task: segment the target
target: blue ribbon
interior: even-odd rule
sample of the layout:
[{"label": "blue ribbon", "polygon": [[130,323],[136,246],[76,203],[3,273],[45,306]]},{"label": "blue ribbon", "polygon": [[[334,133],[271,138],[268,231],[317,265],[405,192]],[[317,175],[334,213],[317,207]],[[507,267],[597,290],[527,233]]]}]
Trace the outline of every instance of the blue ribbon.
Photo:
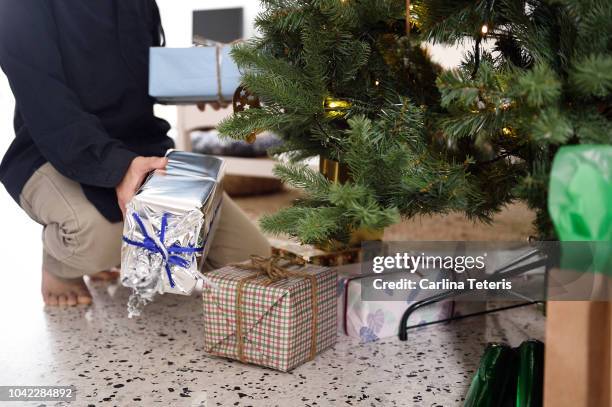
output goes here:
[{"label": "blue ribbon", "polygon": [[166,235],[168,213],[164,213],[161,220],[161,225],[159,235],[159,241],[164,248],[160,247],[148,234],[141,219],[137,213],[133,212],[132,215],[139,227],[144,237],[142,242],[133,241],[125,236],[122,237],[123,241],[127,244],[145,249],[154,253],[159,253],[164,260],[165,268],[171,288],[175,288],[175,283],[172,276],[170,265],[174,265],[179,267],[186,268],[190,266],[191,262],[175,254],[194,254],[203,251],[203,247],[194,247],[191,245],[188,247],[182,247],[174,243],[169,247],[165,246],[165,233]]}]

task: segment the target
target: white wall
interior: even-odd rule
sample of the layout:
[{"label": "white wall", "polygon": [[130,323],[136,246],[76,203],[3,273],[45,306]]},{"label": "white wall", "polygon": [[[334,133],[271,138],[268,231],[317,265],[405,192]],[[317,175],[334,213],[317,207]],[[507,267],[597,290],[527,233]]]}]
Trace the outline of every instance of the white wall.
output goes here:
[{"label": "white wall", "polygon": [[[0,295],[8,296],[10,301],[18,302],[30,297],[22,293],[26,289],[37,293],[40,282],[40,265],[42,257],[41,229],[39,225],[31,221],[28,217],[5,191],[4,187],[0,184],[0,219],[4,233],[0,234],[0,244],[2,256],[3,271],[7,280],[3,283],[9,287],[17,281],[15,276],[19,275],[20,290],[5,289]],[[8,148],[14,137],[13,123],[14,101],[6,78],[0,69],[0,159]],[[40,306],[40,301],[31,304],[26,302],[20,305],[26,307],[31,305]]]},{"label": "white wall", "polygon": [[14,110],[14,102],[12,94],[9,87],[8,82],[4,75],[0,70],[0,157],[3,156],[14,136],[12,121]]},{"label": "white wall", "polygon": [[251,23],[260,10],[259,0],[226,0],[222,1],[216,0],[157,0],[161,15],[163,25],[166,32],[167,45],[171,47],[181,47],[190,46],[192,42],[192,14],[193,10],[200,10],[241,7],[244,9],[244,24],[243,31],[246,38],[251,36],[255,33]]},{"label": "white wall", "polygon": [[[438,44],[434,45],[428,44],[429,51],[431,56],[432,60],[436,62],[446,69],[450,69],[458,66],[462,60],[463,54],[467,48],[465,46],[451,47],[443,46]],[[471,41],[466,41],[465,45],[472,47],[473,45]]]}]

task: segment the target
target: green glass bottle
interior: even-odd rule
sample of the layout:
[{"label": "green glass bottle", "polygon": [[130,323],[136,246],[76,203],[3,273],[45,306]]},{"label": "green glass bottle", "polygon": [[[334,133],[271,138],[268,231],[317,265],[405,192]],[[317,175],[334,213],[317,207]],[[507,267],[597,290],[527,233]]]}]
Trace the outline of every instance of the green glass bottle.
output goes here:
[{"label": "green glass bottle", "polygon": [[541,407],[543,403],[543,384],[544,362],[544,344],[536,340],[529,340],[522,343],[518,349],[518,372],[516,396],[516,407]]},{"label": "green glass bottle", "polygon": [[516,376],[516,355],[513,349],[505,344],[492,343],[488,344],[480,361],[479,367],[473,378],[465,400],[464,407],[505,407],[513,404],[515,394]]}]

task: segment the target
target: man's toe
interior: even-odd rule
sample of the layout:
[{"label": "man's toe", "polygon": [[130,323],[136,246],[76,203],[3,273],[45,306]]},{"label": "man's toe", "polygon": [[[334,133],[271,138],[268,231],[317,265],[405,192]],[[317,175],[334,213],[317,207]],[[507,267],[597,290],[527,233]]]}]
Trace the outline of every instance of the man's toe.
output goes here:
[{"label": "man's toe", "polygon": [[77,297],[76,293],[71,293],[73,292],[66,294],[66,305],[70,306],[74,306],[77,305]]},{"label": "man's toe", "polygon": [[58,304],[58,297],[50,293],[48,293],[43,296],[45,304],[51,306],[57,306]]},{"label": "man's toe", "polygon": [[88,305],[92,303],[92,299],[90,294],[89,293],[80,292],[77,296],[77,303],[83,305]]},{"label": "man's toe", "polygon": [[68,302],[66,295],[59,295],[58,298],[58,304],[59,306],[63,306],[67,305],[67,300]]}]

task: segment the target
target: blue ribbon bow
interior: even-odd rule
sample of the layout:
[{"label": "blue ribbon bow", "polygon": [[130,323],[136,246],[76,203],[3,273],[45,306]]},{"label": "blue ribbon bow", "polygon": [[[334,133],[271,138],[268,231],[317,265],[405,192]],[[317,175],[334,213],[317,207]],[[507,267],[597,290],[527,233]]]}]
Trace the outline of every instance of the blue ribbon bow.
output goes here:
[{"label": "blue ribbon bow", "polygon": [[154,253],[158,253],[162,256],[171,288],[175,288],[175,283],[172,276],[170,265],[174,265],[184,268],[188,268],[192,263],[176,254],[193,254],[203,251],[203,247],[194,247],[191,245],[188,247],[182,247],[174,243],[170,247],[166,247],[164,243],[167,224],[168,213],[163,213],[159,235],[159,241],[163,247],[160,247],[148,234],[141,219],[137,213],[133,212],[132,215],[139,227],[144,237],[142,242],[133,241],[125,236],[122,237],[123,241],[130,245],[143,248]]}]

